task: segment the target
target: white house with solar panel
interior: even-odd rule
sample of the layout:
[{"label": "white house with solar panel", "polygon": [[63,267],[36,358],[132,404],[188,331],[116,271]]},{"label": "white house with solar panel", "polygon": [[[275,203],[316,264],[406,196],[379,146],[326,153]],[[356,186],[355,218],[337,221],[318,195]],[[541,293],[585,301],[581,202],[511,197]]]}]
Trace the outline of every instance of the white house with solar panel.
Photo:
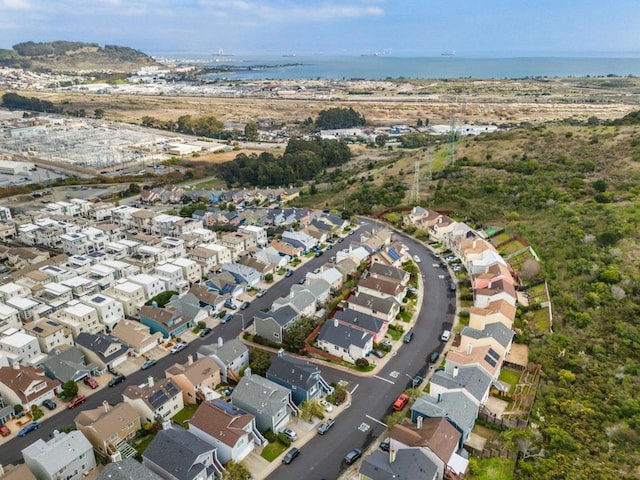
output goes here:
[{"label": "white house with solar panel", "polygon": [[81,297],[80,302],[96,310],[99,320],[106,328],[108,332],[111,332],[119,321],[125,318],[124,309],[122,303],[114,298],[102,293]]},{"label": "white house with solar panel", "polygon": [[158,416],[163,420],[169,419],[184,408],[183,395],[181,391],[171,379],[163,379],[156,381],[150,376],[147,383],[137,386],[128,386],[123,393],[124,401],[133,407],[140,416],[142,423],[149,422],[154,422]]}]

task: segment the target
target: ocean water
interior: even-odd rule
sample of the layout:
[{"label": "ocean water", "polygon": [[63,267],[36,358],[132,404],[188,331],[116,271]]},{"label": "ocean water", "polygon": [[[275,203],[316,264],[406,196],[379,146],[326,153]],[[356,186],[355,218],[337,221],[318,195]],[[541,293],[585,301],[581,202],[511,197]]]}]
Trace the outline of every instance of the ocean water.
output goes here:
[{"label": "ocean water", "polygon": [[[640,76],[640,57],[531,57],[509,58],[480,58],[452,56],[430,57],[352,56],[307,55],[287,56],[229,56],[173,54],[173,58],[190,58],[196,60],[202,65],[216,66],[241,67],[241,70],[213,75],[231,79],[257,80],[262,79],[354,79],[382,80],[389,78],[438,79],[472,78],[477,79],[495,79],[537,77],[577,77],[614,75],[619,76]],[[271,68],[259,68],[267,65]]]}]

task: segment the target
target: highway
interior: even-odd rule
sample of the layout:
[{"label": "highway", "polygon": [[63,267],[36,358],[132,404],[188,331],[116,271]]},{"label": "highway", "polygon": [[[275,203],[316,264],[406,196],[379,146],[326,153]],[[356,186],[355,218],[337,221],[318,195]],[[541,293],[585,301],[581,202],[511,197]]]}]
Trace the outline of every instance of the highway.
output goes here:
[{"label": "highway", "polygon": [[[408,237],[401,237],[413,255],[419,255],[423,261],[418,264],[424,283],[424,292],[420,312],[414,328],[415,334],[413,341],[402,346],[377,375],[366,377],[349,374],[329,367],[321,367],[322,374],[328,382],[346,381],[352,394],[352,405],[336,419],[336,424],[327,435],[315,437],[301,448],[301,455],[291,464],[278,467],[268,478],[273,479],[294,479],[319,480],[325,478],[336,478],[345,470],[341,460],[350,449],[359,447],[364,449],[385,430],[384,417],[390,413],[393,400],[408,386],[409,378],[417,374],[424,375],[428,367],[427,358],[430,352],[442,346],[439,339],[443,326],[452,326],[455,309],[455,298],[448,289],[448,274],[446,269],[439,268],[428,249],[420,243]],[[122,401],[122,393],[127,386],[145,383],[148,377],[164,378],[164,370],[176,362],[185,363],[189,354],[194,354],[200,345],[214,343],[220,337],[226,340],[234,338],[251,323],[254,313],[270,305],[276,298],[287,295],[292,284],[296,284],[308,272],[326,263],[331,254],[331,249],[319,257],[314,257],[299,267],[291,277],[282,279],[271,286],[262,298],[255,298],[246,310],[238,312],[232,321],[216,326],[211,334],[204,338],[197,338],[185,349],[174,355],[169,355],[159,360],[156,365],[145,371],[139,371],[128,376],[126,381],[112,388],[107,387],[97,391],[80,407],[62,411],[42,424],[38,430],[23,437],[17,437],[2,446],[0,450],[0,465],[22,462],[21,450],[40,437],[46,439],[57,429],[73,424],[73,420],[81,410],[98,407],[105,401],[114,404]],[[366,229],[372,225],[367,219],[361,219],[361,228]],[[336,242],[334,250],[344,245]]]}]

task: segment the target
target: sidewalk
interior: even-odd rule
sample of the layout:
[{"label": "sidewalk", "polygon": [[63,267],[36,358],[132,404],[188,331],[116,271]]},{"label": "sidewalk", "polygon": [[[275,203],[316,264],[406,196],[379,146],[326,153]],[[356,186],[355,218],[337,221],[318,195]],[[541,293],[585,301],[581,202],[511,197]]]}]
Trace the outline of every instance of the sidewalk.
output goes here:
[{"label": "sidewalk", "polygon": [[[279,456],[271,462],[261,457],[263,447],[256,447],[242,462],[251,473],[254,480],[262,480],[271,474],[274,470],[282,465],[281,461],[284,454],[292,447],[298,448],[302,451],[305,444],[310,440],[317,435],[317,427],[324,421],[314,418],[312,423],[308,423],[303,421],[296,416],[288,426],[294,430],[298,435],[298,439]],[[339,406],[333,406],[332,412],[325,412],[325,420],[330,418],[335,420],[345,410],[351,406],[351,395],[347,391],[347,396],[344,402]],[[331,431],[326,434],[331,436]]]}]

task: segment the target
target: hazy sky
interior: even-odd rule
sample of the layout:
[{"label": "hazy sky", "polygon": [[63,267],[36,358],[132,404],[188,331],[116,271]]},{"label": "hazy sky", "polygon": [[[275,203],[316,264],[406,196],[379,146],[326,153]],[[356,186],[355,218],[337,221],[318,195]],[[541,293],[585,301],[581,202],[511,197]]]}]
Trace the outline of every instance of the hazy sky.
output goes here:
[{"label": "hazy sky", "polygon": [[212,53],[223,49],[226,54],[270,53],[277,54],[300,53],[355,54],[381,52],[396,56],[419,56],[438,55],[445,50],[455,50],[458,56],[488,55],[497,56],[590,54],[599,52],[640,53],[640,0],[385,0],[0,0],[0,48],[9,48],[16,43],[27,41],[71,40],[128,46],[147,52],[193,52]]}]

